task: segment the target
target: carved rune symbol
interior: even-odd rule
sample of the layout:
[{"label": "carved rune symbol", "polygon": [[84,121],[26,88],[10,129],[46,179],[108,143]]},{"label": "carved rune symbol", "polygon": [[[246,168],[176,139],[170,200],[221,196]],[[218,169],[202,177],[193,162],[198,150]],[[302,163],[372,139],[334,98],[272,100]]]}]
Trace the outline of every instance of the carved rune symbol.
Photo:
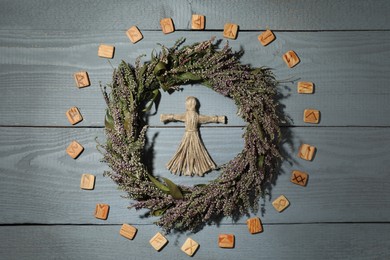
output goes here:
[{"label": "carved rune symbol", "polygon": [[314,112],[311,112],[307,114],[306,117],[308,119],[316,121],[317,119],[317,118]]},{"label": "carved rune symbol", "polygon": [[158,251],[159,251],[164,247],[166,243],[168,243],[167,239],[160,233],[159,232],[149,241],[152,246]]},{"label": "carved rune symbol", "polygon": [[280,212],[282,211],[289,206],[289,202],[285,196],[283,195],[280,196],[272,202],[272,204],[277,211]]},{"label": "carved rune symbol", "polygon": [[190,256],[193,256],[197,250],[199,246],[199,244],[197,242],[190,238],[187,238],[187,239],[182,246],[181,249],[183,252]]},{"label": "carved rune symbol", "polygon": [[74,141],[71,142],[71,143],[66,149],[67,154],[74,159],[76,159],[81,153],[84,149],[78,142]]},{"label": "carved rune symbol", "polygon": [[219,247],[224,248],[233,248],[234,246],[234,235],[232,234],[220,234],[218,239],[218,243]]},{"label": "carved rune symbol", "polygon": [[78,74],[76,76],[78,84],[81,85],[85,84],[84,83],[84,78],[86,77],[82,76],[84,75]]},{"label": "carved rune symbol", "polygon": [[73,142],[73,143],[70,144],[69,149],[69,153],[73,154],[72,155],[77,153],[79,149],[79,145],[78,144]]},{"label": "carved rune symbol", "polygon": [[258,217],[254,217],[247,220],[247,223],[248,229],[251,234],[255,234],[263,231],[262,226],[260,219]]},{"label": "carved rune symbol", "polygon": [[281,199],[276,203],[276,207],[279,209],[280,209],[286,206],[287,202],[285,199]]},{"label": "carved rune symbol", "polygon": [[89,86],[90,84],[87,72],[85,71],[80,71],[76,73],[75,72],[74,77],[75,80],[77,88],[81,88]]},{"label": "carved rune symbol", "polygon": [[302,149],[301,151],[301,155],[300,157],[304,159],[309,160],[310,158],[309,159],[311,152],[312,154],[311,147],[309,146],[307,146],[306,149]]},{"label": "carved rune symbol", "polygon": [[136,30],[132,29],[130,29],[129,32],[131,36],[135,38],[139,36],[139,34]]},{"label": "carved rune symbol", "polygon": [[94,188],[95,176],[90,174],[82,174],[82,176],[80,186],[81,189],[92,190]]},{"label": "carved rune symbol", "polygon": [[267,38],[268,38],[272,36],[272,34],[263,34],[261,37],[264,42]]},{"label": "carved rune symbol", "polygon": [[226,38],[235,39],[236,39],[238,30],[238,26],[237,24],[227,23],[224,26],[223,36]]},{"label": "carved rune symbol", "polygon": [[198,26],[199,28],[201,25],[201,16],[197,16],[194,20],[194,24]]},{"label": "carved rune symbol", "polygon": [[189,242],[187,246],[184,251],[188,252],[189,254],[193,254],[193,253],[195,250],[197,246],[196,244],[193,244],[193,241],[189,241]]},{"label": "carved rune symbol", "polygon": [[163,237],[158,236],[156,237],[152,240],[152,243],[162,245],[160,244],[164,244],[165,240]]},{"label": "carved rune symbol", "polygon": [[163,33],[168,34],[168,33],[172,33],[174,30],[174,28],[173,23],[171,18],[165,18],[161,20],[160,19],[160,23]]},{"label": "carved rune symbol", "polygon": [[313,86],[311,84],[307,83],[302,83],[301,86],[302,88],[307,89],[311,88]]},{"label": "carved rune symbol", "polygon": [[234,29],[234,25],[233,24],[229,25],[229,26],[226,31],[226,35],[228,35],[230,37],[234,38],[235,36],[235,34],[233,30]]},{"label": "carved rune symbol", "polygon": [[304,118],[303,116],[304,122],[309,123],[313,123],[315,124],[319,123],[320,113],[320,111],[319,110],[309,109],[305,109],[304,112]]},{"label": "carved rune symbol", "polygon": [[77,107],[72,107],[66,112],[66,116],[67,116],[69,122],[74,125],[81,121],[82,121],[82,117],[80,113],[80,112]]},{"label": "carved rune symbol", "polygon": [[296,170],[294,170],[291,175],[291,179],[290,179],[292,183],[302,186],[306,186],[308,179],[308,174],[304,172]]},{"label": "carved rune symbol", "polygon": [[294,176],[293,180],[299,183],[300,183],[304,184],[306,179],[307,178],[305,178],[300,175],[297,176],[295,173]]}]

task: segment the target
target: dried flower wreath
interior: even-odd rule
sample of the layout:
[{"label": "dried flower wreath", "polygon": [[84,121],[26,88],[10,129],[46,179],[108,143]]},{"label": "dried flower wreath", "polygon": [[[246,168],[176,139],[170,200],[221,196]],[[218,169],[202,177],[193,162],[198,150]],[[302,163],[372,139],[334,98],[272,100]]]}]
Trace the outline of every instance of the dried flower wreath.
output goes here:
[{"label": "dried flower wreath", "polygon": [[[137,59],[134,67],[123,61],[114,71],[112,82],[102,90],[108,107],[105,120],[106,143],[100,146],[104,149],[103,162],[107,163],[112,170],[104,172],[106,176],[110,176],[122,190],[128,194],[128,198],[136,201],[130,206],[138,209],[147,208],[152,216],[161,216],[156,223],[167,232],[172,230],[197,231],[205,225],[225,216],[235,217],[258,211],[258,201],[264,192],[264,184],[270,181],[280,159],[279,144],[280,137],[279,118],[277,114],[275,97],[277,93],[276,87],[277,82],[269,68],[255,68],[240,64],[238,55],[227,44],[220,51],[213,39],[188,46],[180,47],[185,40],[181,39],[171,48],[162,47],[162,52],[152,55],[151,61],[141,64],[141,56]],[[148,116],[148,112],[160,96],[160,90],[174,92],[184,84],[200,83],[223,95],[233,99],[238,108],[238,115],[242,117],[247,124],[243,135],[244,141],[244,148],[239,154],[221,167],[221,175],[211,182],[190,187],[176,184],[166,178],[158,178],[149,173],[144,161],[143,154],[145,148],[147,127],[145,118]]]}]

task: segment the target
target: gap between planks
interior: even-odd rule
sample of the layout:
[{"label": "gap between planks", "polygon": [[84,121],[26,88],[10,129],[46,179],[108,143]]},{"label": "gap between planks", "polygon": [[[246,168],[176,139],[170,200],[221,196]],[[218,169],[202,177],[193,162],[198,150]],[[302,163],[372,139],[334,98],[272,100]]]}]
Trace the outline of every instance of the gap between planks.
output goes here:
[{"label": "gap between planks", "polygon": [[[354,222],[350,222],[347,221],[343,222],[293,222],[289,223],[285,222],[275,223],[266,223],[262,222],[263,226],[269,226],[302,225],[335,225],[356,224],[362,224],[360,225],[369,224],[379,224],[377,225],[386,224],[390,224],[390,221],[361,222],[358,221]],[[73,223],[17,223],[13,224],[7,223],[9,224],[0,224],[0,229],[1,227],[24,226],[120,226],[124,223],[85,223],[81,224]],[[247,223],[222,223],[218,226],[247,226]],[[133,225],[142,226],[157,226],[154,224],[136,223],[132,223]]]},{"label": "gap between planks", "polygon": [[[339,125],[280,125],[280,128],[379,128],[383,129],[390,128],[390,126],[385,126],[381,125],[377,126],[373,125],[369,126],[365,125],[343,125],[345,126]],[[53,126],[47,125],[49,126],[41,125],[1,125],[0,123],[0,128],[37,128],[60,129],[104,129],[104,126]],[[185,128],[185,126],[153,126],[149,125],[148,128],[155,129],[176,129]],[[230,128],[243,128],[247,125],[238,125],[228,126],[224,126],[201,126],[201,128],[225,128],[223,129]]]}]

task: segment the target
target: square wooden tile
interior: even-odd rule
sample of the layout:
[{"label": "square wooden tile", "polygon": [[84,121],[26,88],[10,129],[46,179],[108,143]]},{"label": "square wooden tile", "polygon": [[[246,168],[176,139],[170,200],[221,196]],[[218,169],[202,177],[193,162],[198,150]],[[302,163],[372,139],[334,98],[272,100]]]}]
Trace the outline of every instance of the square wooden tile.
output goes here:
[{"label": "square wooden tile", "polygon": [[193,256],[199,247],[199,244],[197,242],[190,238],[187,238],[187,239],[183,245],[182,244],[181,250],[185,253],[190,256]]},{"label": "square wooden tile", "polygon": [[149,242],[155,250],[160,251],[168,242],[168,241],[162,234],[158,232],[155,236],[151,238]]},{"label": "square wooden tile", "polygon": [[305,187],[307,184],[308,178],[308,174],[304,172],[296,170],[292,171],[292,172],[290,181],[295,184]]},{"label": "square wooden tile", "polygon": [[128,239],[133,240],[137,232],[137,228],[128,224],[123,224],[120,230],[120,235]]},{"label": "square wooden tile", "polygon": [[237,24],[227,23],[224,26],[223,37],[231,39],[235,39],[237,38],[238,30],[238,26]]},{"label": "square wooden tile", "polygon": [[97,204],[95,210],[95,217],[99,219],[106,220],[108,216],[109,210],[109,205],[107,204]]},{"label": "square wooden tile", "polygon": [[126,32],[126,34],[132,43],[135,43],[143,39],[143,36],[139,29],[135,26],[131,26]]},{"label": "square wooden tile", "polygon": [[82,153],[84,149],[83,146],[76,141],[72,141],[68,147],[66,149],[67,154],[74,159],[75,159]]},{"label": "square wooden tile", "polygon": [[258,36],[258,39],[263,46],[265,46],[269,44],[270,43],[275,40],[275,36],[271,30],[267,30],[265,31]]},{"label": "square wooden tile", "polygon": [[219,234],[218,241],[218,246],[221,248],[234,248],[235,242],[235,238],[233,234]]},{"label": "square wooden tile", "polygon": [[91,174],[82,174],[81,177],[80,188],[82,189],[89,190],[93,190],[94,188],[95,180],[95,176]]},{"label": "square wooden tile", "polygon": [[281,212],[286,209],[289,205],[290,204],[286,197],[283,195],[280,196],[272,202],[273,207],[279,212]]},{"label": "square wooden tile", "polygon": [[87,87],[91,85],[90,84],[88,73],[85,71],[79,71],[74,74],[74,78],[76,83],[76,86],[79,88]]},{"label": "square wooden tile", "polygon": [[312,94],[314,91],[314,86],[313,82],[298,82],[297,88],[297,92],[300,94]]},{"label": "square wooden tile", "polygon": [[296,53],[292,50],[290,50],[283,55],[283,59],[290,69],[297,65],[300,61],[300,60]]},{"label": "square wooden tile", "polygon": [[110,45],[103,45],[103,44],[99,46],[98,51],[98,56],[103,58],[112,59],[114,56],[115,47]]},{"label": "square wooden tile", "polygon": [[305,109],[304,112],[304,116],[303,118],[304,122],[309,123],[318,124],[320,119],[320,112],[319,110],[311,109]]},{"label": "square wooden tile", "polygon": [[260,233],[264,231],[263,230],[262,224],[260,218],[256,217],[252,217],[254,218],[249,218],[246,223],[247,223],[248,229],[248,231],[252,234]]},{"label": "square wooden tile", "polygon": [[192,15],[192,29],[195,30],[204,30],[205,28],[205,16],[203,15],[196,14]]},{"label": "square wooden tile", "polygon": [[160,25],[162,30],[164,34],[168,34],[173,32],[175,31],[173,21],[171,18],[164,18],[160,20]]},{"label": "square wooden tile", "polygon": [[73,125],[74,125],[82,121],[83,119],[83,118],[78,108],[76,107],[72,107],[66,112],[66,116],[69,122]]},{"label": "square wooden tile", "polygon": [[315,153],[316,147],[312,146],[308,144],[302,144],[299,149],[298,153],[298,157],[305,160],[311,161],[313,158]]}]

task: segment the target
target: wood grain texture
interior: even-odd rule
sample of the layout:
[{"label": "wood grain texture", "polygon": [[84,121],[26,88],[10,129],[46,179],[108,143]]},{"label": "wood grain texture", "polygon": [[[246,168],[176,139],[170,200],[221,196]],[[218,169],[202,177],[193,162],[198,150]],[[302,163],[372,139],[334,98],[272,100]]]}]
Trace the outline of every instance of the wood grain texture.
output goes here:
[{"label": "wood grain texture", "polygon": [[[390,241],[387,236],[390,231],[390,224],[309,224],[287,225],[264,225],[264,232],[256,235],[249,234],[246,225],[241,225],[223,225],[219,227],[208,227],[205,232],[194,234],[176,234],[166,235],[169,242],[165,248],[160,252],[155,251],[149,244],[149,240],[159,229],[153,226],[147,225],[136,226],[139,230],[134,240],[129,240],[119,235],[120,225],[76,226],[0,226],[0,259],[70,259],[97,259],[185,259],[189,258],[179,249],[188,236],[200,243],[200,247],[193,259],[211,260],[228,259],[309,259],[388,259],[390,255]],[[222,232],[230,232],[235,234],[235,249],[223,249],[218,247],[218,235]]]},{"label": "wood grain texture", "polygon": [[[102,157],[96,150],[95,137],[104,142],[103,129],[9,128],[0,128],[0,203],[3,209],[0,215],[0,224],[29,223],[70,224],[119,224],[126,221],[137,224],[152,224],[155,218],[142,218],[144,212],[128,211],[129,200],[119,197],[126,194],[117,190],[115,184],[108,178],[104,178],[102,174],[107,167],[98,160]],[[285,160],[275,186],[263,202],[263,214],[259,213],[264,223],[360,222],[390,222],[390,197],[386,195],[390,188],[389,174],[390,128],[292,128],[286,137],[291,140],[284,145],[285,152],[292,157]],[[185,129],[155,128],[149,130],[148,135],[151,142],[155,136],[153,153],[148,153],[148,158],[153,158],[152,164],[155,175],[169,178],[176,183],[190,185],[204,183],[215,178],[218,173],[213,172],[204,177],[181,177],[170,174],[164,167],[174,153]],[[243,147],[240,128],[201,128],[201,134],[207,149],[217,164],[221,165],[234,157]],[[311,163],[296,157],[298,147],[303,141],[316,145],[317,151],[314,159]],[[71,159],[64,150],[71,139],[77,139],[86,149],[77,160]],[[308,173],[310,177],[307,187],[301,187],[290,183],[291,170],[300,170]],[[96,175],[95,189],[91,191],[80,190],[79,184],[81,173],[90,173]],[[97,203],[105,203],[110,205],[110,214],[108,220],[103,222],[92,217]],[[277,213],[270,203],[282,193],[291,201],[291,206],[282,213]],[[223,223],[231,223],[227,218]],[[245,218],[238,222],[245,223]]]},{"label": "wood grain texture", "polygon": [[[257,32],[241,32],[238,40],[229,42],[236,51],[240,50],[241,46],[245,46],[245,52],[241,62],[258,67],[265,65],[274,69],[277,79],[294,81],[281,84],[280,90],[283,97],[280,101],[286,113],[293,121],[287,124],[303,125],[302,117],[305,108],[319,109],[322,113],[320,126],[390,126],[390,108],[388,104],[390,89],[385,87],[390,80],[390,76],[386,69],[390,66],[390,32],[326,32],[276,33],[277,40],[265,48],[257,41]],[[94,33],[26,31],[22,33],[0,31],[0,87],[2,95],[0,110],[8,112],[0,115],[0,125],[24,125],[69,126],[64,113],[71,106],[78,106],[85,120],[77,126],[102,126],[105,112],[105,105],[99,87],[99,82],[105,84],[110,82],[112,68],[106,60],[97,57],[97,48],[100,43],[112,44],[116,45],[116,53],[112,63],[116,67],[123,58],[133,64],[136,57],[142,54],[149,54],[154,49],[158,50],[157,41],[170,47],[179,37],[187,37],[187,44],[208,39],[215,35],[221,36],[221,32],[177,32],[162,37],[158,32],[145,32],[143,44],[130,44],[124,32],[106,33]],[[191,95],[200,98],[201,112],[209,114],[224,114],[228,116],[229,125],[243,125],[242,120],[236,116],[236,107],[233,102],[206,88],[197,86],[186,86],[183,92],[163,96],[159,111],[165,113],[180,113],[186,96]],[[88,70],[92,86],[80,90],[74,86],[73,73],[80,70]],[[296,68],[290,69],[283,63],[282,54],[291,49],[295,50],[303,61]],[[315,82],[315,95],[297,95],[296,85],[299,80]],[[161,125],[158,114],[150,118],[150,125]]]},{"label": "wood grain texture", "polygon": [[[0,217],[0,259],[183,259],[188,257],[179,249],[189,235],[201,245],[193,259],[390,259],[390,195],[389,161],[390,147],[389,90],[390,44],[390,1],[342,0],[227,0],[223,1],[185,0],[144,1],[126,0],[105,1],[4,0],[0,2]],[[111,65],[117,66],[122,59],[132,63],[139,54],[146,54],[145,61],[153,49],[159,50],[158,42],[170,47],[179,37],[187,37],[187,44],[207,40],[214,36],[221,38],[224,23],[234,23],[240,26],[238,38],[229,42],[234,50],[246,50],[241,61],[257,67],[263,65],[273,68],[278,79],[288,81],[280,85],[282,107],[291,120],[283,129],[286,160],[282,164],[276,183],[261,205],[263,211],[257,214],[264,225],[264,233],[250,235],[243,217],[234,225],[230,219],[224,219],[220,225],[207,227],[197,234],[172,234],[167,236],[169,243],[159,254],[147,242],[161,229],[151,223],[156,219],[143,217],[144,211],[127,210],[129,202],[110,179],[101,175],[108,167],[99,161],[102,156],[97,152],[95,138],[105,141],[102,127],[105,107],[99,88],[100,81],[104,84],[110,81],[112,68],[107,61],[96,56],[99,44],[115,45],[117,51]],[[236,116],[236,108],[233,102],[207,89],[195,85],[173,95],[164,94],[158,114],[150,117],[149,141],[154,141],[154,150],[146,155],[155,175],[169,177],[175,182],[191,185],[213,179],[218,173],[212,172],[204,178],[186,178],[171,175],[163,166],[174,153],[183,133],[181,124],[165,126],[159,122],[159,113],[178,113],[182,111],[185,97],[191,95],[198,97],[201,103],[200,112],[206,114],[224,114],[228,116],[228,126],[201,127],[202,137],[211,155],[218,165],[226,162],[242,149],[242,120]],[[321,110],[321,124],[308,127],[302,122],[303,110],[309,108]],[[72,106],[78,106],[85,120],[78,125],[70,128],[64,113]],[[237,247],[231,250],[221,249],[216,245],[220,233],[234,233]],[[313,162],[297,158],[297,150],[303,142],[317,147]],[[71,140],[78,140],[86,149],[76,161],[64,152]],[[91,87],[80,89],[76,88],[73,76],[76,71],[88,71],[91,82]],[[291,170],[307,172],[310,176],[306,188],[290,183]],[[121,223],[130,223],[140,230],[133,242],[119,235]],[[315,92],[312,96],[296,94],[296,81],[310,81],[315,83]],[[282,193],[290,200],[291,206],[281,213],[275,211],[270,203]],[[96,175],[95,190],[80,190],[80,178],[84,172]],[[281,56],[288,50],[294,50],[302,62],[292,69],[288,69]],[[265,48],[256,38],[267,27],[274,31],[277,39]],[[190,31],[192,13],[205,15],[205,31]],[[144,37],[141,42],[132,45],[125,33],[133,24],[139,28]],[[164,16],[173,18],[176,31],[168,36],[162,33],[159,22]],[[107,222],[94,217],[95,206],[99,203],[111,205]]]},{"label": "wood grain texture", "polygon": [[174,21],[176,29],[187,30],[191,28],[191,14],[202,14],[206,16],[206,30],[222,30],[224,23],[231,22],[239,24],[241,30],[255,30],[269,28],[276,30],[379,30],[390,29],[388,14],[390,10],[389,2],[385,0],[368,1],[360,0],[325,1],[297,0],[289,1],[275,0],[229,0],[221,2],[196,0],[180,1],[171,0],[159,1],[148,0],[140,1],[97,1],[89,0],[80,2],[75,0],[63,2],[49,0],[19,1],[7,0],[1,2],[0,15],[0,29],[8,29],[12,30],[25,29],[96,31],[100,32],[110,30],[127,30],[131,25],[136,25],[142,30],[160,30],[159,21],[165,17],[171,17]]}]

